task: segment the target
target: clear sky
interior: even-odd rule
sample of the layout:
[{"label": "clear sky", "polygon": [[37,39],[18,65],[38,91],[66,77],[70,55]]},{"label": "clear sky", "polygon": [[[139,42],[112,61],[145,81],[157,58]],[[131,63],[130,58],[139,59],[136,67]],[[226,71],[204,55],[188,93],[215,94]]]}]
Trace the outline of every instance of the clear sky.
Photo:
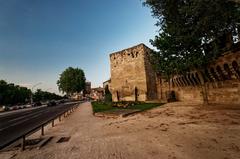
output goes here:
[{"label": "clear sky", "polygon": [[150,47],[149,40],[155,36],[157,28],[153,25],[157,22],[151,15],[149,8],[142,6],[142,0],[0,0],[0,79],[29,87],[39,82],[43,83],[37,87],[47,91],[58,92],[56,82],[59,78],[59,74],[66,68],[70,66],[82,68],[85,72],[87,80],[92,82],[92,87],[102,86],[102,82],[110,78],[109,54],[132,46],[140,43],[144,43]]}]

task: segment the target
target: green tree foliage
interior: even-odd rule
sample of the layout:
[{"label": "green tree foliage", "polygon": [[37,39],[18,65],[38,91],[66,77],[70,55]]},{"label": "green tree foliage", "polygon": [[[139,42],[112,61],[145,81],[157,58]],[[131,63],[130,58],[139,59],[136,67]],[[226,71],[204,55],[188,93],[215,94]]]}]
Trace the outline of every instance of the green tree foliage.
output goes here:
[{"label": "green tree foliage", "polygon": [[35,102],[43,101],[54,100],[59,100],[65,98],[54,93],[52,93],[45,91],[40,90],[42,89],[36,89],[38,90],[34,93],[33,98]]},{"label": "green tree foliage", "polygon": [[30,100],[29,99],[31,94],[31,90],[24,87],[21,87],[13,84],[9,84],[5,81],[4,80],[0,80],[0,104],[3,105],[8,105],[23,104]]},{"label": "green tree foliage", "polygon": [[[32,93],[31,90],[25,87],[21,87],[17,85],[11,84],[13,83],[8,84],[6,81],[2,80],[0,80],[0,105],[8,105],[25,104],[30,101],[31,93]],[[54,93],[46,92],[39,89],[33,94],[33,98],[35,102],[41,101],[54,100],[59,100],[64,98]]]},{"label": "green tree foliage", "polygon": [[195,68],[203,68],[211,61],[218,57],[223,50],[221,50],[221,43],[225,43],[224,39],[225,35],[231,33],[235,35],[239,33],[240,15],[240,5],[232,1],[218,0],[145,0],[144,4],[151,8],[153,16],[158,19],[157,26],[159,26],[159,35],[156,36],[154,40],[151,40],[152,45],[158,49],[158,52],[153,54],[152,58],[156,68],[159,72],[167,77],[175,73],[181,74]]},{"label": "green tree foliage", "polygon": [[63,92],[64,93],[68,93],[66,94],[70,95],[74,93],[78,92],[78,93],[84,90],[85,88],[85,84],[86,80],[84,72],[82,69],[69,67],[61,74],[60,73],[60,78],[57,82],[57,84],[59,88],[59,90]]},{"label": "green tree foliage", "polygon": [[107,103],[111,103],[112,101],[112,95],[110,91],[109,90],[109,86],[108,85],[104,88],[105,90],[105,94],[104,101]]}]

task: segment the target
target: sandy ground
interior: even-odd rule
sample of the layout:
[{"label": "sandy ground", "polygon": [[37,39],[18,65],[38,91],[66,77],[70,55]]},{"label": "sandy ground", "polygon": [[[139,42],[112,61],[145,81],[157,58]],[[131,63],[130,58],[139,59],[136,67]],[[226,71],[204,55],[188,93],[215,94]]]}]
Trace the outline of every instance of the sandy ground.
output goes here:
[{"label": "sandy ground", "polygon": [[[54,136],[54,139],[40,150],[34,149],[21,152],[10,152],[0,155],[2,159],[4,155],[16,159],[94,159],[240,159],[240,107],[237,109],[228,109],[218,106],[211,106],[205,107],[193,104],[179,103],[175,103],[167,104],[163,106],[143,113],[131,116],[126,118],[110,119],[96,117],[92,115],[92,111],[90,103],[84,103],[73,114],[60,123],[57,123],[56,127],[47,129],[46,136]],[[60,143],[56,143],[57,138],[62,136],[71,136],[70,142]]]}]

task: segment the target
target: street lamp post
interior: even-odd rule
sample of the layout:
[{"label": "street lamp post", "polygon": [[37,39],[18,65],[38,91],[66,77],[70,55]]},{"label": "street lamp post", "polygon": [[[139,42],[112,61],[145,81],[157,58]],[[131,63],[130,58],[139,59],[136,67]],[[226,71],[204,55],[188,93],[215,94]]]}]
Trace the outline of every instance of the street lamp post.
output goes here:
[{"label": "street lamp post", "polygon": [[33,89],[37,86],[43,83],[40,82],[32,86],[31,91],[32,91],[31,94],[31,107],[33,103]]}]

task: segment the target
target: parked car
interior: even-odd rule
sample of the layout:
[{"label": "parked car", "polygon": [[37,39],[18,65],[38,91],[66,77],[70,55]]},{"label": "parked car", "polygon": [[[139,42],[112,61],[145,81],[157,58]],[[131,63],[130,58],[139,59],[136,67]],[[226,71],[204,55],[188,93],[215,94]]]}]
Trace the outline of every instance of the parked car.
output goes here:
[{"label": "parked car", "polygon": [[65,100],[61,100],[60,99],[59,104],[61,104],[65,103]]},{"label": "parked car", "polygon": [[47,104],[48,107],[52,106],[56,106],[57,105],[55,101],[49,101]]},{"label": "parked car", "polygon": [[24,109],[28,107],[25,105],[23,105],[19,108]]},{"label": "parked car", "polygon": [[20,108],[18,106],[14,106],[13,105],[12,110],[18,110]]},{"label": "parked car", "polygon": [[9,111],[10,110],[8,106],[2,106],[2,109],[5,111]]},{"label": "parked car", "polygon": [[36,102],[31,105],[34,107],[41,106],[43,104],[40,102]]},{"label": "parked car", "polygon": [[18,106],[18,109],[23,109],[23,106]]},{"label": "parked car", "polygon": [[32,106],[29,102],[26,106],[25,104],[25,108],[30,108]]}]

